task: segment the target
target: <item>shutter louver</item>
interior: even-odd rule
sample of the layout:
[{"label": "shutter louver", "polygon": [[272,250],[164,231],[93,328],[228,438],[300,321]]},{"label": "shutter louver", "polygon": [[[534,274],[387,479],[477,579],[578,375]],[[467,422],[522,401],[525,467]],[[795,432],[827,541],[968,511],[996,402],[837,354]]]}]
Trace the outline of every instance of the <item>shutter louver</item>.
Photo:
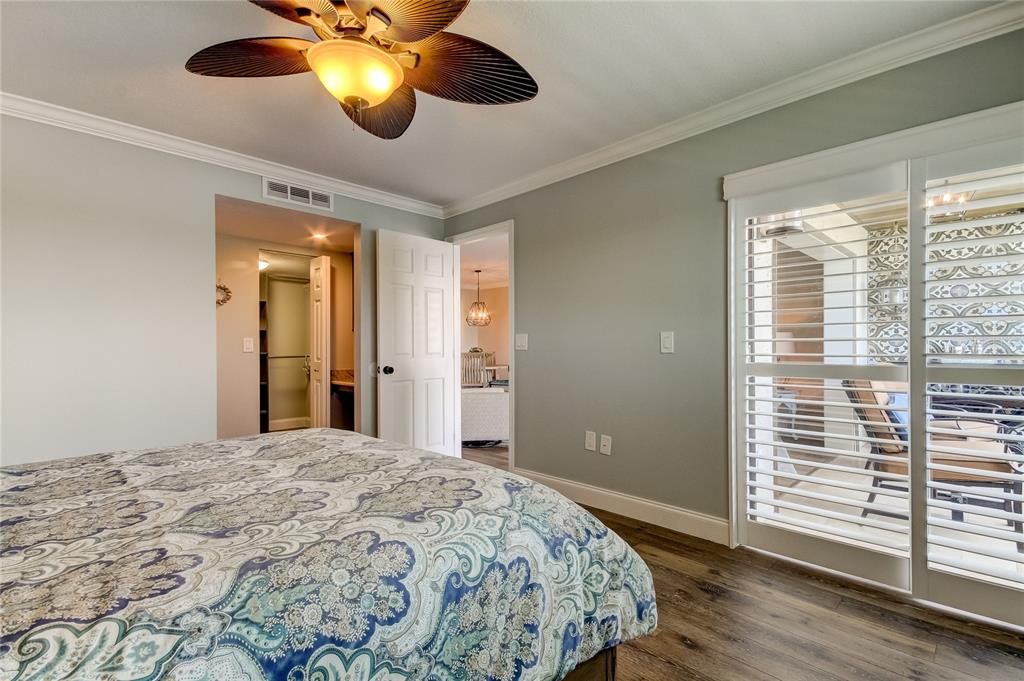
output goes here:
[{"label": "shutter louver", "polygon": [[909,553],[909,512],[907,432],[908,270],[907,207],[905,194],[890,194],[751,218],[746,221],[744,249],[745,442],[748,517],[752,520],[902,556]]},{"label": "shutter louver", "polygon": [[731,542],[908,592],[914,598],[1024,628],[1024,103],[1018,102],[725,176],[730,248]]},{"label": "shutter louver", "polygon": [[1024,367],[1024,164],[960,176],[935,179],[927,183],[924,298],[927,418],[928,558],[930,567],[1020,588],[1024,585]]}]

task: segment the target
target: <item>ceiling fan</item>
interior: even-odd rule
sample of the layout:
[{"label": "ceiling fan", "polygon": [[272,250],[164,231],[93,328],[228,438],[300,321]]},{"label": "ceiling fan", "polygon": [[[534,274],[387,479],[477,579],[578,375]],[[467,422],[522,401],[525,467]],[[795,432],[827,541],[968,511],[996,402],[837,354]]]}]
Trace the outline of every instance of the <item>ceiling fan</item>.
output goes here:
[{"label": "ceiling fan", "polygon": [[186,70],[199,75],[229,77],[262,77],[298,74],[312,70],[354,123],[379,138],[394,139],[402,135],[410,125],[416,110],[415,90],[453,101],[475,104],[504,104],[528,101],[538,93],[537,83],[517,62],[494,47],[465,36],[444,31],[463,11],[470,0],[253,0],[249,1],[285,19],[311,27],[320,42],[288,37],[245,38],[212,45],[194,54],[186,63]]}]

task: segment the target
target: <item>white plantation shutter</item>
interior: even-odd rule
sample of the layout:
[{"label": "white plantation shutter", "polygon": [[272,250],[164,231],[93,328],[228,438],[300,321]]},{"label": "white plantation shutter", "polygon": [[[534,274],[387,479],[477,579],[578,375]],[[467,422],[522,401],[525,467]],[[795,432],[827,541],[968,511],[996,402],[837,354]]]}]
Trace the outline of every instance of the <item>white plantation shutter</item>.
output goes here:
[{"label": "white plantation shutter", "polygon": [[746,217],[743,229],[743,431],[748,519],[903,557],[909,552],[909,519],[906,426],[894,426],[898,414],[906,414],[908,281],[907,266],[907,204],[905,191],[850,198],[837,191],[837,199],[789,210]]},{"label": "white plantation shutter", "polygon": [[1024,163],[934,179],[927,181],[924,251],[924,294],[927,426],[928,558],[930,567],[1024,588],[1024,333]]},{"label": "white plantation shutter", "polygon": [[1024,103],[1016,103],[729,175],[723,185],[729,208],[731,261],[732,541],[909,591],[913,596],[1024,627]]}]

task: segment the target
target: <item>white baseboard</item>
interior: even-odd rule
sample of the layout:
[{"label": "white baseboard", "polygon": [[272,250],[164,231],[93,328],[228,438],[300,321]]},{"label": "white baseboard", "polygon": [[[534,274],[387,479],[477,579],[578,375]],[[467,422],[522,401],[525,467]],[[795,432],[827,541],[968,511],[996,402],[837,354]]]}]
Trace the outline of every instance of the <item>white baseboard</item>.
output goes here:
[{"label": "white baseboard", "polygon": [[269,431],[287,430],[303,428],[309,428],[311,421],[310,417],[293,417],[291,418],[286,418],[270,420],[269,425]]},{"label": "white baseboard", "polygon": [[513,472],[550,487],[577,503],[604,510],[724,545],[729,545],[729,525],[726,519],[631,495],[520,468],[514,468]]}]

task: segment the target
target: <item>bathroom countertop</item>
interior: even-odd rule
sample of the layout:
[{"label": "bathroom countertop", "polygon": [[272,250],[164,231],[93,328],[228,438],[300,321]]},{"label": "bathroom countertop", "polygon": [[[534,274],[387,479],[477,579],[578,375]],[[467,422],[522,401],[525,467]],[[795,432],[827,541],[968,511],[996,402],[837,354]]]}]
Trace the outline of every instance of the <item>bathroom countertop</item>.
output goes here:
[{"label": "bathroom countertop", "polygon": [[353,390],[355,385],[354,376],[354,370],[350,369],[336,369],[331,371],[331,385],[343,390]]}]

